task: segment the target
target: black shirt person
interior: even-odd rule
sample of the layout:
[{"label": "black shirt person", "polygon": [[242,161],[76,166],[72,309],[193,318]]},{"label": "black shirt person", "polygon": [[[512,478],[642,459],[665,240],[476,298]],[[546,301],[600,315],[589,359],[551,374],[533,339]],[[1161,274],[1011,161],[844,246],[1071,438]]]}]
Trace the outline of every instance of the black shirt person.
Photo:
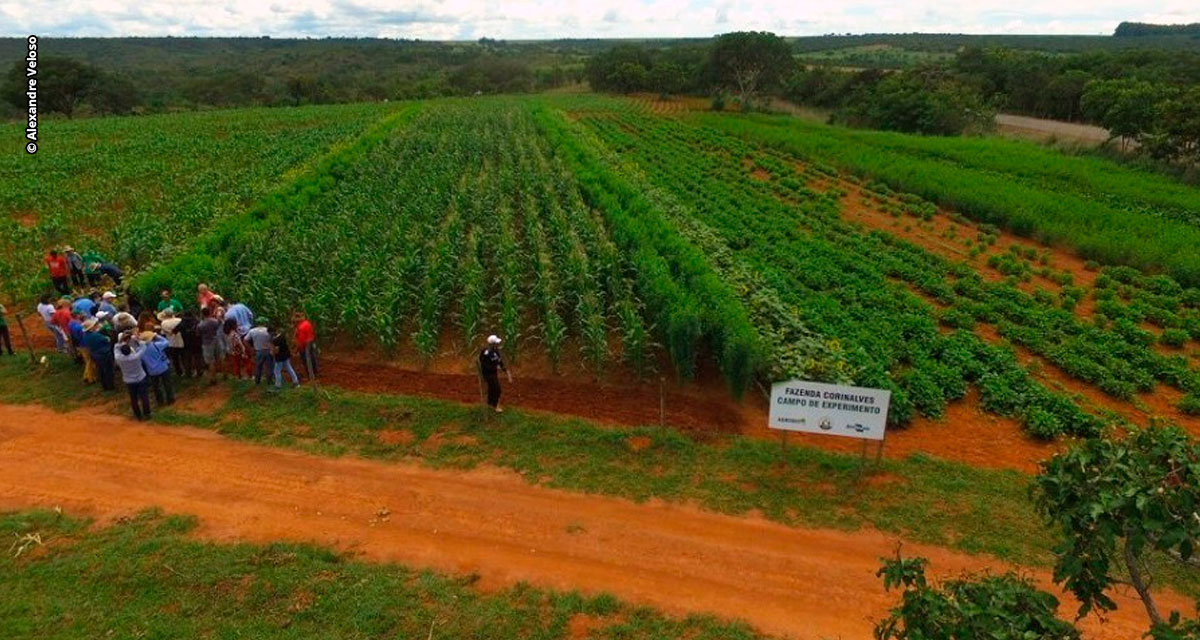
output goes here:
[{"label": "black shirt person", "polygon": [[498,370],[508,372],[498,347],[502,341],[498,336],[492,335],[487,338],[488,347],[481,352],[479,358],[480,371],[487,385],[487,404],[497,412],[502,412],[499,403],[501,392],[500,382],[498,376]]}]

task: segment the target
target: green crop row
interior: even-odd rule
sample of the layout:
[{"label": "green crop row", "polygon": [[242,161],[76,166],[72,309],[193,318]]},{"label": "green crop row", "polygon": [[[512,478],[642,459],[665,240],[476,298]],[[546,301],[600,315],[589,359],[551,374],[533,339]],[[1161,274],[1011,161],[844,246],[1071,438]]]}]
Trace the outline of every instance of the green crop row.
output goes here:
[{"label": "green crop row", "polygon": [[769,116],[732,117],[705,114],[695,116],[699,122],[741,137],[757,145],[770,145],[811,160],[835,164],[849,171],[916,194],[982,222],[993,223],[1042,242],[1075,250],[1083,257],[1109,264],[1126,265],[1153,272],[1164,272],[1187,285],[1200,286],[1200,225],[1200,191],[1099,159],[1068,156],[1020,142],[924,138],[883,132],[865,132]]},{"label": "green crop row", "polygon": [[[635,112],[617,103],[589,100],[571,112],[621,159],[623,175],[644,175],[653,185],[642,190],[674,213],[672,222],[689,237],[697,237],[695,229],[708,229],[725,251],[706,245],[705,254],[744,264],[808,326],[821,335],[838,337],[857,383],[893,389],[892,421],[903,424],[917,412],[933,417],[941,416],[947,402],[965,396],[967,383],[978,383],[984,408],[1020,418],[1035,436],[1051,437],[1063,432],[1091,434],[1100,423],[1080,410],[1069,398],[1051,392],[1032,380],[1009,350],[988,344],[967,331],[941,333],[932,308],[908,290],[938,293],[953,305],[960,296],[947,284],[969,276],[971,269],[955,268],[940,258],[881,233],[866,233],[840,220],[837,196],[817,194],[789,176],[797,171],[797,158],[771,153],[715,130]],[[989,303],[1008,298],[1015,289],[1004,284],[987,290]],[[975,321],[966,309],[958,312],[965,328]],[[772,174],[768,180],[756,172],[766,169]]]},{"label": "green crop row", "polygon": [[346,162],[344,174],[318,195],[290,205],[254,224],[231,228],[226,237],[215,239],[212,247],[225,263],[229,289],[274,319],[301,307],[329,330],[373,339],[390,352],[408,346],[427,362],[445,351],[445,328],[458,327],[460,352],[488,333],[503,334],[508,356],[514,359],[538,344],[555,367],[572,346],[591,370],[598,372],[619,356],[641,371],[651,362],[640,300],[635,297],[628,260],[610,247],[609,232],[587,208],[573,177],[552,155],[536,129],[527,106],[515,100],[496,100],[430,102],[419,114],[405,111],[409,126],[381,129],[382,140]]}]

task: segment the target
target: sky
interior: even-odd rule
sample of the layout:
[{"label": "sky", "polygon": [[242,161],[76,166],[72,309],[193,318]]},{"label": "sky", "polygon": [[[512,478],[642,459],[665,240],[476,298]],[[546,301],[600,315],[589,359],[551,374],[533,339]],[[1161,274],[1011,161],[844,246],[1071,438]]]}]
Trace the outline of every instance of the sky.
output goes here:
[{"label": "sky", "polygon": [[512,39],[652,37],[705,37],[734,30],[767,30],[783,35],[850,33],[1109,34],[1123,20],[1159,23],[1200,22],[1200,0],[731,0],[207,0],[0,0],[0,36],[253,36],[292,37],[363,36],[437,40]]}]

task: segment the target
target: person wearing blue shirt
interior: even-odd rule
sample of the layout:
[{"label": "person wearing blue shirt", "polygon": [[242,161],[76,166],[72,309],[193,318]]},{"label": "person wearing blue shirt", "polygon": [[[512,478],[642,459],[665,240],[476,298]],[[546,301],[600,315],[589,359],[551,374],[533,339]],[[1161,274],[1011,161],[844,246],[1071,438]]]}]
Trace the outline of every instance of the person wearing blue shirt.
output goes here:
[{"label": "person wearing blue shirt", "polygon": [[119,311],[113,303],[117,296],[111,291],[106,291],[103,295],[102,299],[98,307],[97,313],[102,312],[108,313],[108,316],[111,320]]},{"label": "person wearing blue shirt", "polygon": [[144,344],[133,336],[131,331],[120,335],[119,343],[114,350],[114,356],[116,364],[121,370],[123,380],[129,395],[133,415],[139,420],[148,420],[151,416],[148,392],[149,381],[142,359],[146,348]]},{"label": "person wearing blue shirt", "polygon": [[93,317],[83,324],[84,331],[83,344],[87,349],[101,381],[102,388],[106,391],[115,391],[114,370],[115,363],[112,342],[105,334],[100,331],[100,322]]},{"label": "person wearing blue shirt", "polygon": [[250,309],[243,303],[237,302],[228,307],[225,313],[225,319],[233,319],[237,323],[238,333],[244,337],[252,329],[254,315]]},{"label": "person wearing blue shirt", "polygon": [[81,296],[72,303],[72,312],[76,314],[81,314],[85,317],[90,317],[94,316],[96,309],[98,305],[89,296]]},{"label": "person wearing blue shirt", "polygon": [[141,339],[145,346],[142,358],[142,363],[149,378],[157,406],[161,407],[172,404],[175,400],[171,370],[171,363],[167,354],[168,342],[166,338],[151,331],[146,331],[141,334]]}]

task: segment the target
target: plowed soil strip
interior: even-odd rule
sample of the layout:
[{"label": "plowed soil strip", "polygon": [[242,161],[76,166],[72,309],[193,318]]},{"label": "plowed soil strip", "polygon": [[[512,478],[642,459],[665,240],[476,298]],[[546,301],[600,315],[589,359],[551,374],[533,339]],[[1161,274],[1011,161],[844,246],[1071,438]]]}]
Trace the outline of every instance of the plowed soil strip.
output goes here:
[{"label": "plowed soil strip", "polygon": [[[230,441],[208,431],[146,426],[121,417],[92,412],[60,414],[42,408],[0,406],[0,509],[59,506],[108,518],[150,506],[200,517],[199,535],[212,540],[310,541],[360,553],[367,558],[458,572],[478,572],[485,588],[525,581],[548,587],[612,593],[624,599],[677,613],[706,612],[746,620],[763,631],[795,638],[866,638],[872,622],[894,602],[874,576],[879,557],[893,553],[897,540],[882,533],[795,529],[759,520],[728,517],[675,506],[643,505],[534,487],[503,471],[448,472],[352,459],[324,458]],[[1146,625],[1144,613],[1128,595],[1120,596],[1120,609],[1102,627],[1090,621],[1089,638],[1139,638]],[[908,543],[904,552],[929,557],[939,574],[999,567],[988,560]],[[1182,609],[1190,603],[1166,593],[1162,604]]]}]

